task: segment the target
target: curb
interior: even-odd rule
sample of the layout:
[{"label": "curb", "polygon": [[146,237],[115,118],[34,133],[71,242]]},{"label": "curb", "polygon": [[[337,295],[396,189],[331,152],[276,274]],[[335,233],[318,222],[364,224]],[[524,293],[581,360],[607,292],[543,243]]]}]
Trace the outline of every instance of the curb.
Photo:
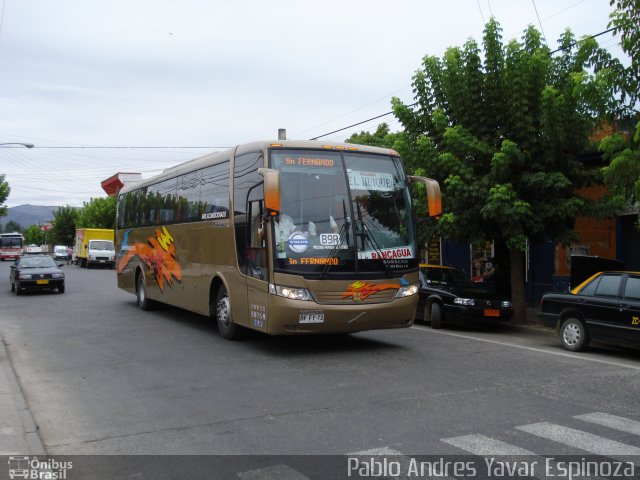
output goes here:
[{"label": "curb", "polygon": [[4,337],[0,335],[0,403],[4,406],[0,412],[0,455],[47,455],[32,415],[29,409],[7,352]]}]

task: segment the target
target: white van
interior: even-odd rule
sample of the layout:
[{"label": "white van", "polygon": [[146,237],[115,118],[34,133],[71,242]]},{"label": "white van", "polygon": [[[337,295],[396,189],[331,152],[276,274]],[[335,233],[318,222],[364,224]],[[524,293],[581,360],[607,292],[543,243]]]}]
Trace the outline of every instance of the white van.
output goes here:
[{"label": "white van", "polygon": [[59,260],[66,261],[70,259],[69,248],[66,246],[60,245],[56,245],[55,247],[54,245],[53,256],[54,260]]}]

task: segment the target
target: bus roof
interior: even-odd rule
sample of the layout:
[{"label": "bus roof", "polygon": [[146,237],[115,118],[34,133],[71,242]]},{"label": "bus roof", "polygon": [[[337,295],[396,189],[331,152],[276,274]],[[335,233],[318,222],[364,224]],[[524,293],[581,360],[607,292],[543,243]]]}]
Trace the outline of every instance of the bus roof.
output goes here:
[{"label": "bus roof", "polygon": [[257,141],[241,145],[225,150],[211,153],[185,162],[165,170],[161,173],[138,182],[125,185],[119,193],[126,193],[147,185],[151,185],[184,173],[191,172],[222,161],[229,160],[233,156],[251,152],[262,151],[269,148],[325,149],[335,151],[357,151],[395,156],[399,156],[397,151],[385,148],[337,142],[326,142],[307,140],[278,140],[274,141]]}]

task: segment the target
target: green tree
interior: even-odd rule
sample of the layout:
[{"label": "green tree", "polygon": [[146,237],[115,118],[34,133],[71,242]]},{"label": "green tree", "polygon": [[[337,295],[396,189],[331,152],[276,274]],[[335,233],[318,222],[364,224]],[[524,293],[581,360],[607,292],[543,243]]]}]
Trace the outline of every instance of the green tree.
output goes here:
[{"label": "green tree", "polygon": [[393,98],[394,114],[404,124],[407,143],[401,152],[410,165],[440,182],[443,193],[444,213],[438,225],[439,232],[446,237],[469,243],[491,239],[509,251],[511,293],[517,321],[526,316],[524,281],[524,253],[528,241],[539,241],[547,234],[560,241],[571,238],[575,219],[586,202],[575,194],[577,189],[592,180],[576,157],[587,149],[587,139],[601,117],[616,103],[606,68],[596,72],[593,67],[596,58],[604,58],[613,66],[616,62],[590,38],[577,42],[568,29],[560,39],[561,54],[553,56],[535,28],[529,26],[520,41],[514,40],[503,46],[500,25],[492,18],[485,27],[482,53],[476,42],[470,38],[463,47],[448,48],[442,59],[428,55],[412,80],[416,104],[408,106]]},{"label": "green tree", "polygon": [[10,188],[9,184],[5,180],[5,176],[3,173],[0,177],[0,217],[6,216],[8,208],[4,203],[8,197],[10,193]]},{"label": "green tree", "polygon": [[75,236],[76,224],[79,215],[79,210],[73,207],[68,206],[59,208],[54,214],[54,218],[52,222],[53,227],[51,233],[52,243],[59,245],[65,245],[69,246],[73,244]]},{"label": "green tree", "polygon": [[36,225],[31,225],[22,232],[24,236],[26,246],[31,244],[40,246],[44,244],[44,232],[42,231],[40,226]]},{"label": "green tree", "polygon": [[375,133],[371,133],[363,131],[353,135],[346,140],[347,143],[375,146],[386,148],[394,148],[394,145],[398,138],[399,134],[390,133],[389,126],[385,123],[379,124]]},{"label": "green tree", "polygon": [[12,220],[10,220],[5,224],[4,231],[8,233],[17,232],[22,232],[23,228],[20,224]]},{"label": "green tree", "polygon": [[[614,203],[621,209],[633,206],[640,201],[640,121],[635,125],[635,134],[626,136],[617,132],[603,139],[600,144],[600,149],[609,164],[602,170],[605,182],[609,190]],[[640,90],[640,28],[640,3],[636,0],[611,0],[610,5],[616,5],[616,9],[611,13],[609,26],[614,26],[614,34],[621,36],[621,44],[623,51],[631,58],[631,64],[622,75],[616,76],[623,100],[627,100],[628,108],[626,114],[637,121]]]},{"label": "green tree", "polygon": [[630,99],[630,104],[634,106],[639,99],[640,90],[640,4],[637,0],[610,0],[610,6],[616,5],[615,9],[610,15],[609,27],[614,27],[613,34],[622,36],[620,44],[624,52],[630,57],[631,63],[624,74],[617,79],[621,81],[623,89],[623,95],[628,95]]},{"label": "green tree", "polygon": [[117,199],[114,197],[105,197],[101,198],[91,198],[89,202],[84,202],[84,205],[76,221],[77,227],[94,228],[105,228],[112,229],[115,227],[115,223]]}]

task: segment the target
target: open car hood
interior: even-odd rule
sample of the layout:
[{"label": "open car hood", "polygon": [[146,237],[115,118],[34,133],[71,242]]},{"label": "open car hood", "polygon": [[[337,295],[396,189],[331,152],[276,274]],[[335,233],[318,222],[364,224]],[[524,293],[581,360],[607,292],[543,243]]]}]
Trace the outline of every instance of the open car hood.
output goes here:
[{"label": "open car hood", "polygon": [[604,271],[612,271],[625,270],[625,264],[619,260],[603,257],[584,255],[570,255],[570,289],[574,288],[596,273]]}]

